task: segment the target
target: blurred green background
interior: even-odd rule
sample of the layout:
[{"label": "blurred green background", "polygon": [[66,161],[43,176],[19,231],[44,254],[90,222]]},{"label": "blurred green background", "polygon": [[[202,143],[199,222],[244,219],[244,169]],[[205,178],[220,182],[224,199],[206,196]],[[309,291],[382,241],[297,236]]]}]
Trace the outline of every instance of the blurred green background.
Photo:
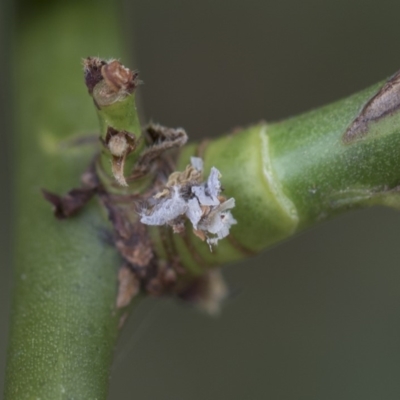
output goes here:
[{"label": "blurred green background", "polygon": [[[110,399],[238,400],[247,399],[400,399],[400,213],[385,209],[371,209],[350,214],[306,232],[248,261],[226,267],[224,273],[232,289],[232,297],[226,304],[220,317],[211,318],[174,301],[149,299],[142,303],[129,320],[116,350],[116,361],[112,371]],[[193,140],[229,132],[232,128],[262,120],[276,120],[300,113],[346,96],[390,75],[400,68],[400,27],[398,21],[400,3],[393,0],[337,0],[333,1],[257,0],[126,0],[121,13],[130,49],[135,55],[135,65],[145,83],[139,90],[146,118],[170,126],[183,126]],[[10,157],[3,144],[8,141],[9,101],[7,86],[11,68],[4,60],[0,65],[2,140],[0,166],[4,189],[0,195],[2,266],[0,273],[0,389],[2,393],[11,277],[9,246],[10,172],[6,162]],[[3,49],[8,46],[10,34],[5,25],[13,11],[2,8],[0,37]]]}]

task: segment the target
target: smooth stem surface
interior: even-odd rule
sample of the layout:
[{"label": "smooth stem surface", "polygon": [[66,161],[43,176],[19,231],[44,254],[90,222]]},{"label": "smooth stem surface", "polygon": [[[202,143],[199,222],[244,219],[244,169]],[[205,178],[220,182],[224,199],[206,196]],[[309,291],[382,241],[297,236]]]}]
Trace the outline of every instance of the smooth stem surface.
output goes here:
[{"label": "smooth stem surface", "polygon": [[45,202],[40,192],[42,187],[62,194],[79,184],[79,178],[90,162],[98,143],[73,145],[64,140],[74,135],[98,132],[98,125],[92,103],[84,87],[80,60],[91,53],[108,57],[120,55],[115,9],[102,2],[72,2],[58,2],[18,22],[19,33],[14,64],[14,80],[16,87],[16,147],[14,163],[16,187],[15,200],[15,281],[6,383],[6,399],[106,399],[111,360],[118,328],[119,314],[115,309],[119,256],[108,240],[110,228],[94,200],[78,216],[64,221],[55,220],[50,204]]}]

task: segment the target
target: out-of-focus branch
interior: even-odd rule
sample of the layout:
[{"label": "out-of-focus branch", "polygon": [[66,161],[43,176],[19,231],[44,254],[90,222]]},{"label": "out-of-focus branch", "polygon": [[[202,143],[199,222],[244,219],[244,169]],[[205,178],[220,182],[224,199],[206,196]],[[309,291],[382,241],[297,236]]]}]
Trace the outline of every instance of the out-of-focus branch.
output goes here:
[{"label": "out-of-focus branch", "polygon": [[117,275],[120,257],[110,242],[110,228],[96,202],[91,202],[76,218],[60,221],[54,218],[41,194],[41,187],[62,193],[79,184],[79,178],[90,163],[95,150],[99,148],[98,135],[82,138],[84,134],[98,132],[98,124],[83,81],[80,60],[90,54],[101,54],[106,57],[121,56],[119,29],[113,3],[101,1],[70,1],[51,3],[17,22],[18,33],[13,64],[15,92],[16,135],[13,164],[15,180],[15,245],[14,249],[15,269],[15,283],[6,382],[5,399],[53,399],[64,398],[87,399],[106,399],[111,360],[121,314],[116,308],[117,290]]}]

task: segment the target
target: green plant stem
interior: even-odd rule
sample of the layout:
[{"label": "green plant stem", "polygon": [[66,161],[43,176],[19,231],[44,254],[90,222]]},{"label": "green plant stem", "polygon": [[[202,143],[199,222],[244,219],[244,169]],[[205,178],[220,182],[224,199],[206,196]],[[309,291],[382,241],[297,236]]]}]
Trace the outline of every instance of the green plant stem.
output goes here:
[{"label": "green plant stem", "polygon": [[57,2],[19,22],[14,73],[16,89],[16,130],[14,172],[16,182],[15,195],[15,281],[5,394],[5,399],[106,399],[112,353],[118,330],[120,313],[115,310],[117,287],[117,274],[120,258],[115,249],[108,243],[109,227],[97,204],[93,200],[78,217],[58,222],[52,214],[50,204],[45,202],[40,192],[41,187],[63,194],[72,187],[79,186],[79,178],[88,165],[98,144],[77,145],[68,140],[74,135],[99,131],[96,116],[84,85],[80,60],[90,54],[100,54],[106,57],[121,55],[115,9],[103,1],[72,2]]},{"label": "green plant stem", "polygon": [[[6,384],[6,399],[56,399],[60,398],[105,399],[107,391],[109,369],[121,314],[115,307],[117,294],[117,269],[122,261],[115,248],[108,244],[110,229],[102,209],[93,201],[76,217],[61,222],[56,220],[39,192],[42,187],[60,193],[79,185],[79,178],[98,149],[98,141],[84,143],[71,139],[71,133],[97,132],[95,114],[85,89],[78,60],[94,53],[106,57],[118,57],[121,53],[117,36],[118,29],[114,10],[102,2],[72,2],[58,3],[21,22],[15,63],[17,140],[14,166],[16,182],[16,212],[15,285]],[[232,212],[238,223],[211,253],[208,246],[188,230],[184,235],[170,235],[166,250],[163,235],[166,228],[150,228],[159,258],[177,257],[187,269],[182,279],[191,279],[210,267],[246,257],[317,223],[354,208],[378,204],[398,207],[398,187],[400,180],[400,112],[385,112],[358,139],[343,140],[346,130],[366,103],[381,87],[382,83],[349,98],[307,114],[274,124],[260,124],[200,145],[190,144],[180,154],[178,169],[183,170],[193,154],[204,158],[206,175],[213,165],[221,171],[226,197],[235,197],[236,205]],[[133,110],[135,119],[127,122],[122,114],[122,123],[101,116],[102,126],[110,125],[136,133],[141,128]]]},{"label": "green plant stem", "polygon": [[[135,135],[138,140],[137,142],[137,146],[133,154],[129,154],[125,163],[125,170],[129,175],[129,171],[132,171],[137,159],[144,147],[145,143],[141,134],[141,126],[136,107],[135,94],[133,93],[120,100],[113,102],[112,104],[99,106],[96,107],[99,121],[101,135],[104,141],[106,137],[107,131],[110,127],[119,131],[126,131]],[[115,179],[112,175],[111,168],[111,157],[108,151],[103,151],[101,161],[105,174],[102,178],[106,179],[111,187],[116,184]],[[118,184],[118,192],[124,192]],[[110,178],[108,180],[106,174]]]},{"label": "green plant stem", "polygon": [[204,157],[206,174],[213,165],[221,171],[226,196],[235,198],[237,204],[232,213],[239,223],[231,229],[231,235],[210,253],[207,245],[190,233],[185,238],[174,235],[174,240],[184,262],[193,270],[201,271],[202,266],[218,265],[246,257],[315,224],[355,208],[377,205],[383,205],[398,208],[400,204],[398,190],[400,182],[400,112],[392,112],[370,124],[367,133],[348,143],[343,138],[346,130],[359,113],[362,108],[382,86],[382,82],[353,96],[316,110],[281,122],[254,126],[205,144],[188,146],[181,154],[179,165],[181,169],[189,162],[189,157],[200,153]]}]

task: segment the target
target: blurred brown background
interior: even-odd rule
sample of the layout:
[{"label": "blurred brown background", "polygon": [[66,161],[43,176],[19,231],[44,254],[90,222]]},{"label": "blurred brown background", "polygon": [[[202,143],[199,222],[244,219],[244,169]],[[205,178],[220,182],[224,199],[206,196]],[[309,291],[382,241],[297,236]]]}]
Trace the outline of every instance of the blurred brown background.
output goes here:
[{"label": "blurred brown background", "polygon": [[[210,318],[173,301],[146,300],[130,319],[120,341],[112,374],[110,400],[158,400],[329,399],[400,399],[400,213],[384,209],[372,209],[351,214],[320,226],[243,263],[225,267],[224,272],[234,292],[219,318]],[[145,83],[141,89],[142,104],[147,117],[168,126],[184,126],[192,139],[221,134],[237,126],[256,122],[262,119],[275,120],[299,113],[346,96],[390,75],[400,68],[400,27],[398,21],[400,3],[393,0],[316,0],[299,2],[294,0],[137,0],[126,1],[122,15],[141,76]],[[9,246],[8,227],[2,223],[0,285],[0,393],[2,389],[11,276],[9,261],[6,251]],[[8,180],[5,149],[1,148],[2,155],[0,167],[5,188],[0,197],[2,222],[9,213]],[[6,117],[5,79],[2,64],[1,112]],[[0,15],[4,22],[12,14],[10,9]],[[3,22],[0,38],[7,44]]]}]

